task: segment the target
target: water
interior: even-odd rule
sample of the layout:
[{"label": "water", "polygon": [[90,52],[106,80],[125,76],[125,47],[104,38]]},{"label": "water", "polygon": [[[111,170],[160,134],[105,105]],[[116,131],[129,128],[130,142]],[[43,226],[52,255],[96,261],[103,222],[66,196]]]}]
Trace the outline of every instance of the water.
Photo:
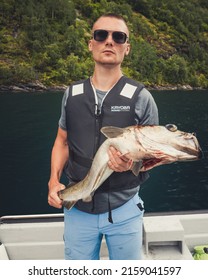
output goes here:
[{"label": "water", "polygon": [[160,124],[163,125],[169,123],[173,123],[177,125],[179,129],[189,132],[195,132],[205,156],[202,160],[193,162],[183,162],[157,167],[150,172],[151,176],[149,181],[142,186],[141,194],[145,201],[145,207],[149,212],[160,211],[158,212],[178,211],[201,210],[208,209],[208,124],[208,91],[167,91],[163,92],[153,92],[154,97],[158,106],[160,117]]},{"label": "water", "polygon": [[[50,172],[50,154],[56,134],[58,120],[60,113],[60,108],[62,93],[49,92],[47,93],[0,93],[0,216],[5,215],[53,213],[58,213],[62,211],[51,207],[47,204],[47,184]],[[152,91],[160,112],[160,124],[175,123],[179,129],[196,133],[202,148],[205,152],[205,156],[202,160],[194,162],[186,162],[157,167],[150,172],[150,179],[142,186],[140,194],[145,202],[145,206],[146,212],[162,212],[177,211],[200,210],[208,209],[208,161],[207,157],[208,153],[208,91]]]}]

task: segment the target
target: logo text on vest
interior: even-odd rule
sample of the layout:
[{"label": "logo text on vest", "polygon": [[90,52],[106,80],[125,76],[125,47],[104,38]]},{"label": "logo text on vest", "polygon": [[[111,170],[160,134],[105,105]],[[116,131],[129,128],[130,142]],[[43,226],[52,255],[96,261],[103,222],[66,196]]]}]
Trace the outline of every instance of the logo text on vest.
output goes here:
[{"label": "logo text on vest", "polygon": [[129,112],[130,110],[130,106],[111,106],[111,112]]}]

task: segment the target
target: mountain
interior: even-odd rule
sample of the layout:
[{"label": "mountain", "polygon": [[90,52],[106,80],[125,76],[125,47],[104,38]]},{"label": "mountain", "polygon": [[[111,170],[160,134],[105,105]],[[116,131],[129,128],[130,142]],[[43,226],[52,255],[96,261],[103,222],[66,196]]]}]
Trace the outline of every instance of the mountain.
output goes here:
[{"label": "mountain", "polygon": [[91,75],[93,68],[93,62],[88,51],[87,43],[91,36],[91,25],[100,14],[111,12],[118,13],[126,19],[131,33],[130,37],[131,49],[130,55],[125,60],[123,66],[123,73],[143,83],[147,86],[168,86],[189,85],[193,87],[208,88],[208,2],[204,0],[128,0],[112,1],[102,0],[98,1],[88,0],[84,1],[79,0],[0,0],[0,85],[6,85],[40,83],[45,87],[68,85],[71,81],[82,79]]}]

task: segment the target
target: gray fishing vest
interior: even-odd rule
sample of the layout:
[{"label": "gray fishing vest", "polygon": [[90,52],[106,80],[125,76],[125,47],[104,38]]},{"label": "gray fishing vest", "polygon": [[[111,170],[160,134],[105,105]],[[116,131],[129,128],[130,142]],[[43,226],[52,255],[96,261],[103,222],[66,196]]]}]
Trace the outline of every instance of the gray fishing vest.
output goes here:
[{"label": "gray fishing vest", "polygon": [[[101,110],[98,110],[97,97],[89,79],[72,84],[69,89],[69,94],[66,105],[66,120],[70,158],[68,163],[65,168],[65,172],[71,182],[78,182],[84,178],[89,170],[94,156],[98,148],[106,138],[100,132],[101,127],[106,126],[126,127],[131,125],[135,125],[135,104],[138,98],[138,95],[144,86],[124,76],[122,76],[118,82],[114,86],[106,95],[102,103]],[[118,190],[135,188],[148,178],[148,174],[144,171],[137,177],[130,171],[120,173],[114,172],[98,189],[96,192],[110,192]],[[84,202],[79,201],[79,205]]]}]

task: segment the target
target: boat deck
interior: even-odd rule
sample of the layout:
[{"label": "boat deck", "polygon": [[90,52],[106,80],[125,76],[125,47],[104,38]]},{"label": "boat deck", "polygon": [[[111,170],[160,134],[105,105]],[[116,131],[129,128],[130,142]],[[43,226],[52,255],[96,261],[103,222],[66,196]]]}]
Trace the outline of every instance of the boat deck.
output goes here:
[{"label": "boat deck", "polygon": [[[0,217],[0,259],[23,260],[37,260],[64,259],[63,226],[64,228],[63,214],[50,214],[46,215],[7,216]],[[168,215],[160,214],[150,214],[144,216],[143,231],[143,247],[142,254],[144,260],[188,260],[193,259],[192,255],[195,246],[208,244],[208,213],[203,213],[176,213]],[[104,238],[101,249],[101,259],[108,259],[108,251]]]}]

